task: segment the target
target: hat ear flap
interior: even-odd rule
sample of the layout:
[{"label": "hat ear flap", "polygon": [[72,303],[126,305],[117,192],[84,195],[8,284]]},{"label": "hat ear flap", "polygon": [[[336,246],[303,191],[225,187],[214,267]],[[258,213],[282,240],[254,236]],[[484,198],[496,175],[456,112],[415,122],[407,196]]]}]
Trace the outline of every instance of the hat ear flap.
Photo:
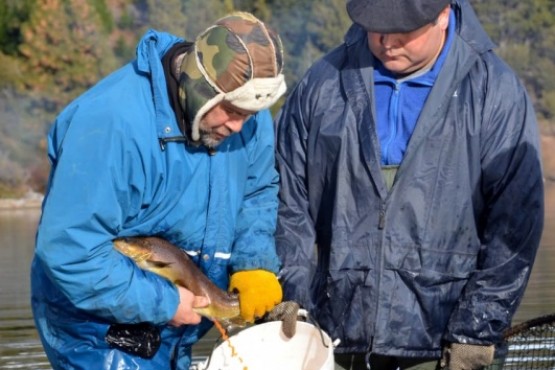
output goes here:
[{"label": "hat ear flap", "polygon": [[[187,121],[191,123],[191,141],[197,141],[200,139],[199,126],[200,121],[203,115],[216,105],[215,99],[222,94],[210,83],[200,70],[198,66],[197,55],[196,51],[192,51],[186,54],[181,65],[179,81],[179,99],[181,107],[186,116]],[[206,105],[210,102],[210,106]],[[223,99],[220,96],[220,101]]]}]

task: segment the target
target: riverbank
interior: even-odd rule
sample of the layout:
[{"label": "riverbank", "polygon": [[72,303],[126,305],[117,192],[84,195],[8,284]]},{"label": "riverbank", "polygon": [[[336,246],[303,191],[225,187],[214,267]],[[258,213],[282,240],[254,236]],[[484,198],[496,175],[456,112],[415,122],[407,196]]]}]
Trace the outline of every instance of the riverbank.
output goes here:
[{"label": "riverbank", "polygon": [[44,197],[42,194],[30,191],[25,194],[22,198],[12,199],[14,198],[0,198],[0,210],[20,209],[35,208],[40,208]]}]

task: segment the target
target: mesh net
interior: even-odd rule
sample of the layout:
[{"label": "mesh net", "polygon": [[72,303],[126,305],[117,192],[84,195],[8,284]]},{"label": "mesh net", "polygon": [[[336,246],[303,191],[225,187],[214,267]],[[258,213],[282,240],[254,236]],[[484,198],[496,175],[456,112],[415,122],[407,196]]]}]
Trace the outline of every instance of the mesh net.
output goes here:
[{"label": "mesh net", "polygon": [[[508,352],[504,361],[503,370],[512,369],[525,370],[529,369],[540,370],[555,370],[555,314],[552,314],[534,319],[512,327],[505,335],[508,346]],[[485,370],[495,370],[500,369],[500,366],[490,366]]]}]

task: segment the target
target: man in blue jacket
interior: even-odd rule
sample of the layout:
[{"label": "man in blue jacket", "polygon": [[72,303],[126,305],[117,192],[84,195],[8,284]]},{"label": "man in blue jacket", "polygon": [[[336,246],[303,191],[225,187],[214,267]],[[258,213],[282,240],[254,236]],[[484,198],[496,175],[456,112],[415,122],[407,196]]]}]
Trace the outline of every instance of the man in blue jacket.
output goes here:
[{"label": "man in blue jacket", "polygon": [[[189,369],[191,347],[211,326],[211,322],[198,316],[192,308],[207,305],[206,297],[196,297],[185,288],[175,286],[160,276],[143,270],[113,248],[113,239],[127,236],[154,235],[164,238],[183,249],[208,277],[221,288],[238,290],[242,317],[249,322],[263,315],[281,300],[281,288],[276,276],[279,266],[274,240],[277,211],[278,176],[275,169],[273,124],[268,108],[285,92],[282,47],[278,36],[250,13],[235,13],[219,20],[191,43],[172,35],[150,30],[139,42],[135,60],[102,80],[63,110],[48,135],[48,152],[52,167],[37,236],[35,257],[32,266],[32,304],[35,320],[47,355],[54,369]],[[143,358],[110,346],[105,340],[109,326],[116,324],[148,323],[159,328],[162,345],[152,358]]]},{"label": "man in blue jacket", "polygon": [[277,158],[281,184],[276,245],[282,264],[284,299],[299,301],[331,336],[342,340],[336,351],[336,364],[341,369],[381,369],[480,369],[493,361],[495,345],[499,344],[520,302],[531,271],[543,228],[543,188],[537,127],[533,106],[518,78],[494,52],[492,44],[466,0],[348,0],[346,9],[354,22],[343,43],[312,66],[289,97],[277,119]]}]

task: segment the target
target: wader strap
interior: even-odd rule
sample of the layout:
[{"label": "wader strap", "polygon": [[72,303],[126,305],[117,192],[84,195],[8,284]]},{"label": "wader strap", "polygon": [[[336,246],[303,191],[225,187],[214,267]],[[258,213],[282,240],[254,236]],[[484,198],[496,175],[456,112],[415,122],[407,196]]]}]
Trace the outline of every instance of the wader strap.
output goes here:
[{"label": "wader strap", "polygon": [[385,166],[381,167],[382,174],[384,178],[386,186],[388,191],[390,191],[393,185],[397,171],[399,167],[398,165],[389,165]]}]

